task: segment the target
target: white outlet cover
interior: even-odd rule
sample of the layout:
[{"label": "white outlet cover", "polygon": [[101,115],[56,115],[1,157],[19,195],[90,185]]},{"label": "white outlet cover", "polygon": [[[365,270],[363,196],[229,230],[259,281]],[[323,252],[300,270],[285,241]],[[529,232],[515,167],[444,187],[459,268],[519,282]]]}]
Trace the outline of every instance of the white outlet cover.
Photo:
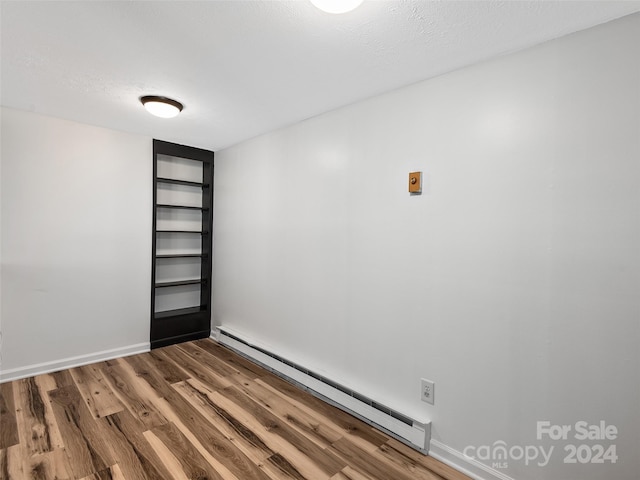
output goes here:
[{"label": "white outlet cover", "polygon": [[435,388],[435,383],[430,380],[422,378],[421,381],[421,400],[434,406]]}]

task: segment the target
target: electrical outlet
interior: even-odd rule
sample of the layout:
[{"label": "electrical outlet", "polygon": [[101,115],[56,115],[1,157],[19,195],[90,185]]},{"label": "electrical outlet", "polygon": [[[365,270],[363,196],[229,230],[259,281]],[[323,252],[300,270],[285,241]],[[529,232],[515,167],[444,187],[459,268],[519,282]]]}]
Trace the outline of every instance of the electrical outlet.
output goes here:
[{"label": "electrical outlet", "polygon": [[435,386],[434,382],[423,378],[421,381],[421,401],[434,405]]}]

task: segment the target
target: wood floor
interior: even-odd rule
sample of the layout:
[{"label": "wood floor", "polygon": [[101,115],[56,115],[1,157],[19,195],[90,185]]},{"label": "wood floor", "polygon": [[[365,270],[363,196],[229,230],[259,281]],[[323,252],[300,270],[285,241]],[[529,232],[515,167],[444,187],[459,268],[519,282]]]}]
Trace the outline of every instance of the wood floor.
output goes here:
[{"label": "wood floor", "polygon": [[0,478],[4,480],[140,479],[257,480],[293,479],[324,480],[460,480],[469,478],[434,459],[424,456],[341,411],[324,403],[207,338],[142,354],[5,383],[0,386]]}]

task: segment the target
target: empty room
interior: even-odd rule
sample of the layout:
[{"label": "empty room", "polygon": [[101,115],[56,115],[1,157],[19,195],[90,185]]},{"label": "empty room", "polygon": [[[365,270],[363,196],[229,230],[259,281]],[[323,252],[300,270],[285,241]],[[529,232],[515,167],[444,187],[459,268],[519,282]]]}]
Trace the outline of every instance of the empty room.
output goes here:
[{"label": "empty room", "polygon": [[474,0],[0,1],[0,480],[637,480],[640,476],[640,0]]}]

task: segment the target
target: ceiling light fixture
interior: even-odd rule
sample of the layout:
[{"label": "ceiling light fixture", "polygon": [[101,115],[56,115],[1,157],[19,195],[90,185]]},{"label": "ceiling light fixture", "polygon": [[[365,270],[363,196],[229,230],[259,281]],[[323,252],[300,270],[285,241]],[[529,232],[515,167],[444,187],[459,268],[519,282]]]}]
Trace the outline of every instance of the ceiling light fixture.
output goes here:
[{"label": "ceiling light fixture", "polygon": [[329,13],[336,14],[345,13],[353,10],[357,8],[364,0],[310,0],[312,4],[321,10]]},{"label": "ceiling light fixture", "polygon": [[139,99],[148,112],[156,116],[163,118],[171,118],[176,116],[183,110],[183,105],[177,101],[166,97],[158,96],[144,96]]}]

